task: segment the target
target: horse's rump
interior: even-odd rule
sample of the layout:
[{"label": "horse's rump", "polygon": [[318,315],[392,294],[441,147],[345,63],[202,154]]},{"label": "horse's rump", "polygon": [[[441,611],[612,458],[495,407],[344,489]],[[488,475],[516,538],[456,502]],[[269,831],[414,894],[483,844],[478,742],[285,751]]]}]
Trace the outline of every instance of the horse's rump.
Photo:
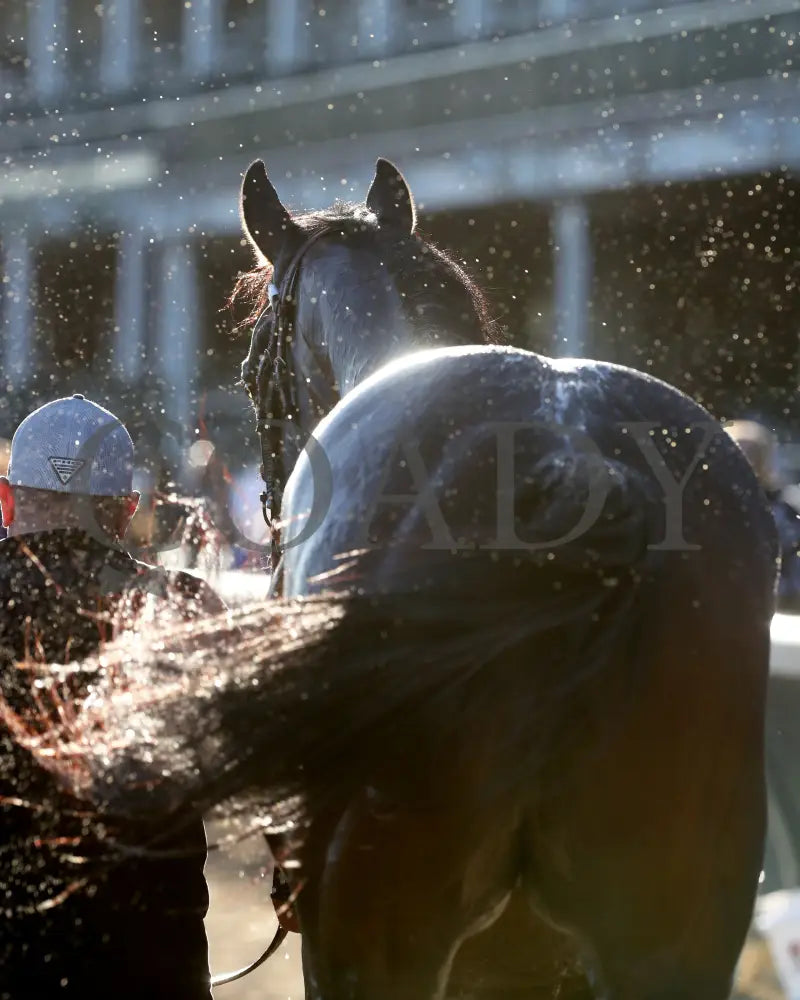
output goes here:
[{"label": "horse's rump", "polygon": [[[626,717],[647,685],[662,685],[669,696],[702,703],[719,684],[741,683],[758,700],[766,674],[765,654],[774,570],[774,529],[750,468],[713,419],[683,394],[637,373],[607,365],[549,364],[523,351],[471,348],[431,352],[377,374],[348,397],[320,426],[315,436],[334,469],[333,494],[327,516],[308,540],[286,552],[290,593],[322,587],[359,592],[339,626],[348,629],[347,655],[329,662],[337,685],[348,668],[375,655],[375,635],[385,635],[399,658],[351,703],[345,701],[335,714],[352,738],[348,765],[361,781],[360,754],[374,766],[397,755],[403,732],[420,760],[422,733],[468,727],[487,714],[515,713],[525,721],[523,734],[512,725],[499,737],[497,785],[535,776],[539,761],[571,742],[598,745]],[[314,476],[304,459],[289,482],[285,506],[290,536],[313,504]],[[404,607],[397,629],[369,619],[378,607],[391,609],[393,600]],[[753,651],[746,678],[735,679],[736,649]],[[500,447],[514,460],[510,478],[501,473]],[[364,729],[365,715],[380,706],[383,721]],[[685,478],[676,501],[664,488]],[[732,607],[748,608],[733,622]],[[580,720],[593,719],[591,736]],[[687,661],[697,676],[685,677]]]}]

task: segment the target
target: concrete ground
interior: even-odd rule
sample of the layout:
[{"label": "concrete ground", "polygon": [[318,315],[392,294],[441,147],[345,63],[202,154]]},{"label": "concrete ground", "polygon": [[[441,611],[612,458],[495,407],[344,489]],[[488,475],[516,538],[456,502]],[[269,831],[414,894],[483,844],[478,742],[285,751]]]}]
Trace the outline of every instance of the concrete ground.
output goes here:
[{"label": "concrete ground", "polygon": [[[248,964],[260,955],[272,939],[277,926],[269,893],[271,885],[271,860],[263,840],[257,836],[237,845],[226,845],[223,849],[210,851],[206,871],[210,892],[210,907],[206,923],[209,940],[211,974],[231,971]],[[299,935],[291,934],[285,941],[281,949],[260,968],[240,981],[215,988],[215,1000],[303,1000],[304,993],[300,959]],[[225,831],[217,825],[209,824],[207,831],[210,845]]]}]

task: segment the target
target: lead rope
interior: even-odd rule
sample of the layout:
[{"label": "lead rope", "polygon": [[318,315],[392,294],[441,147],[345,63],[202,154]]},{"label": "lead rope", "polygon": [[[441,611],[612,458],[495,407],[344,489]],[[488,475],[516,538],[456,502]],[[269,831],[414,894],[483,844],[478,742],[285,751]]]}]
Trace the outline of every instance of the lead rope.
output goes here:
[{"label": "lead rope", "polygon": [[211,987],[223,985],[239,980],[257,969],[275,953],[288,934],[288,930],[280,921],[281,916],[291,911],[306,881],[302,879],[295,889],[287,893],[285,890],[289,888],[288,884],[281,874],[280,868],[276,866],[273,875],[273,895],[280,886],[283,890],[277,896],[283,900],[276,909],[279,924],[275,934],[268,948],[252,963],[233,972],[220,974],[211,978]]},{"label": "lead rope", "polygon": [[266,962],[278,949],[289,932],[279,924],[275,934],[269,946],[254,962],[235,971],[216,975],[211,978],[211,986],[215,987],[228,984],[241,979],[253,972]]}]

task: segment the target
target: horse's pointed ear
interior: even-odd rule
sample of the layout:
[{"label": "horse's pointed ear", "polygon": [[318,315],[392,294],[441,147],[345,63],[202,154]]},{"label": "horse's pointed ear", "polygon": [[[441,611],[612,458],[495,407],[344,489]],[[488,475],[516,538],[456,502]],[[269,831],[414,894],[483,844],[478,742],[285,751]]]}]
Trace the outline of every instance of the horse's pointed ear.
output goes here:
[{"label": "horse's pointed ear", "polygon": [[288,211],[281,202],[275,189],[269,179],[263,161],[258,160],[251,164],[246,173],[242,184],[240,204],[240,213],[245,234],[256,249],[266,260],[274,263],[288,234],[294,230],[295,226]]},{"label": "horse's pointed ear", "polygon": [[392,226],[410,234],[416,228],[416,210],[410,188],[400,171],[388,160],[379,157],[376,164],[376,172],[366,199],[366,205],[377,217],[381,225]]}]

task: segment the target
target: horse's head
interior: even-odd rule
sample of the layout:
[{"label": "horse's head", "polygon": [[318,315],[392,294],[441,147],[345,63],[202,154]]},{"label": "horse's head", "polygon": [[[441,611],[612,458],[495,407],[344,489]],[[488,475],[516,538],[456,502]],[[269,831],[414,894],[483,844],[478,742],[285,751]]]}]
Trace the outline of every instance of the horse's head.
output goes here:
[{"label": "horse's head", "polygon": [[[249,353],[242,366],[242,377],[258,412],[267,503],[271,510],[279,505],[281,487],[299,454],[301,438],[355,385],[389,361],[421,348],[486,342],[490,337],[484,300],[462,268],[418,233],[413,195],[401,173],[388,161],[380,158],[364,204],[337,204],[324,211],[293,215],[283,205],[260,160],[252,164],[244,177],[240,207],[244,231],[260,259],[255,271],[240,278],[240,286],[255,292],[261,313],[254,326]],[[285,433],[290,426],[297,427],[300,434]]]},{"label": "horse's head", "polygon": [[[380,159],[364,205],[336,204],[327,210],[292,216],[282,203],[261,161],[254,162],[245,175],[240,199],[244,232],[259,256],[262,303],[266,306],[279,300],[291,330],[285,346],[293,368],[300,374],[300,395],[310,390],[314,404],[304,416],[314,422],[359,381],[390,359],[417,348],[487,341],[485,302],[463,270],[418,233],[413,195],[401,173],[389,161]],[[265,316],[256,326],[243,373],[251,393],[256,394],[259,365],[270,345],[272,321]]]}]

